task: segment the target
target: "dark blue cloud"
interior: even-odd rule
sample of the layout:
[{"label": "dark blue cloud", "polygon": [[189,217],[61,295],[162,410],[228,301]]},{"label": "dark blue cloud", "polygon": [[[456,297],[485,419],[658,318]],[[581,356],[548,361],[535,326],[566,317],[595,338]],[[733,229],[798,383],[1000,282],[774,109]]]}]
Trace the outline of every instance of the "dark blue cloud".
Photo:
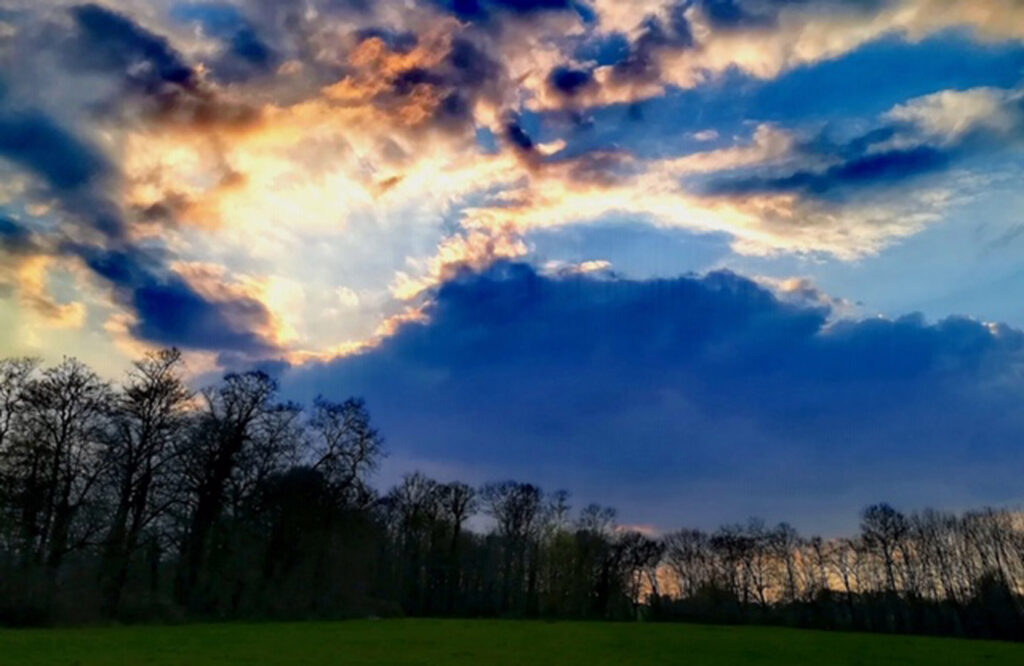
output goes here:
[{"label": "dark blue cloud", "polygon": [[446,57],[445,62],[453,72],[452,77],[457,85],[470,88],[478,88],[494,80],[501,72],[500,66],[496,60],[468,39],[462,38],[453,39],[450,51]]},{"label": "dark blue cloud", "polygon": [[444,78],[438,73],[433,72],[427,68],[415,67],[403,71],[396,75],[392,80],[394,91],[398,96],[403,96],[411,94],[417,86],[424,85],[435,87],[444,84]]},{"label": "dark blue cloud", "polygon": [[274,353],[274,347],[260,336],[258,331],[267,328],[270,316],[261,302],[246,297],[232,296],[214,301],[203,296],[180,278],[165,274],[159,258],[136,247],[119,250],[67,243],[63,249],[67,253],[78,257],[94,272],[112,285],[119,300],[137,316],[131,332],[140,339],[156,344],[219,351],[227,350],[244,355],[265,355]]},{"label": "dark blue cloud", "polygon": [[[834,163],[826,169],[803,168],[780,174],[771,169],[754,169],[752,173],[713,175],[695,188],[707,194],[732,196],[768,192],[797,192],[812,196],[840,198],[861,188],[899,186],[913,179],[948,170],[954,166],[987,161],[1024,141],[1024,121],[994,127],[981,123],[950,136],[936,137],[908,122],[895,122],[881,125],[852,138],[841,141],[834,140],[828,129],[798,148],[801,156]],[[1004,100],[1009,117],[1024,117],[1019,100]]]},{"label": "dark blue cloud", "polygon": [[0,214],[0,249],[13,254],[32,253],[35,249],[34,234],[22,224],[11,218]]},{"label": "dark blue cloud", "polygon": [[572,8],[576,4],[569,0],[489,0],[487,4],[514,12],[527,14],[541,11],[564,10]]},{"label": "dark blue cloud", "polygon": [[698,4],[713,26],[719,28],[729,28],[761,24],[767,21],[767,17],[762,14],[750,13],[739,0],[699,0]]},{"label": "dark blue cloud", "polygon": [[400,72],[392,80],[395,95],[403,96],[411,94],[415,87],[424,85],[436,88],[443,88],[462,94],[472,95],[481,88],[495,81],[500,74],[500,67],[488,54],[470,40],[462,38],[452,39],[450,50],[442,61],[434,68],[414,67]]},{"label": "dark blue cloud", "polygon": [[66,210],[107,237],[120,238],[126,231],[119,212],[103,193],[103,189],[114,172],[114,168],[98,150],[57,123],[47,115],[34,110],[8,110],[0,108],[0,157],[15,163],[38,178],[42,187],[61,202]]},{"label": "dark blue cloud", "polygon": [[[41,45],[39,49],[56,51],[70,71],[100,74],[120,84],[116,93],[94,105],[93,111],[123,122],[135,122],[141,117],[160,119],[177,124],[197,126],[217,125],[240,126],[252,122],[258,114],[257,108],[227,99],[202,81],[194,66],[163,37],[140,26],[127,16],[96,4],[72,6],[69,10],[73,25],[69,34]],[[226,79],[246,78],[257,71],[268,71],[277,63],[276,55],[260,38],[252,26],[244,24],[228,34],[225,55],[212,66],[216,76]]]},{"label": "dark blue cloud", "polygon": [[950,153],[931,146],[924,145],[904,150],[895,150],[865,155],[852,159],[844,164],[828,169],[823,183],[816,184],[822,188],[830,187],[832,182],[855,184],[883,181],[894,182],[918,175],[946,168],[952,159]]},{"label": "dark blue cloud", "polygon": [[480,274],[465,273],[440,287],[426,323],[410,324],[366,354],[285,372],[285,386],[297,395],[345,391],[366,395],[398,459],[426,461],[483,479],[512,473],[550,484],[566,484],[584,499],[602,499],[623,506],[627,519],[653,518],[667,526],[693,518],[709,523],[737,519],[750,512],[798,518],[805,525],[825,526],[870,500],[885,496],[917,504],[1008,500],[1024,454],[1015,444],[1024,425],[1024,381],[1016,369],[1024,359],[1024,333],[956,317],[930,324],[917,317],[830,322],[830,309],[815,302],[787,302],[749,280],[730,273],[645,281],[579,276],[549,277],[521,264],[499,264]]},{"label": "dark blue cloud", "polygon": [[48,185],[56,190],[65,191],[84,188],[109,173],[110,167],[104,158],[92,148],[39,112],[0,112],[0,155],[20,165],[46,181]]},{"label": "dark blue cloud", "polygon": [[268,70],[276,61],[275,54],[266,43],[262,41],[252,29],[242,27],[231,37],[230,46],[230,53],[247,63],[263,71]]},{"label": "dark blue cloud", "polygon": [[488,22],[503,13],[512,15],[529,16],[546,12],[573,11],[577,3],[572,0],[432,0],[439,6],[464,21],[479,23]]},{"label": "dark blue cloud", "polygon": [[549,85],[555,90],[562,94],[570,97],[577,94],[594,82],[593,73],[588,70],[561,66],[553,69],[550,73],[548,79]]},{"label": "dark blue cloud", "polygon": [[954,162],[953,153],[934,147],[924,145],[902,150],[894,150],[858,156],[821,171],[799,171],[783,176],[755,176],[734,178],[726,177],[715,179],[704,189],[705,193],[713,195],[742,195],[769,192],[800,192],[811,195],[827,195],[837,192],[861,187],[898,185],[912,178],[947,169]]},{"label": "dark blue cloud", "polygon": [[890,0],[708,0],[689,0],[683,4],[699,8],[710,23],[712,27],[722,30],[746,27],[761,27],[775,24],[780,10],[793,5],[816,5],[820,7],[839,6],[846,9],[853,7],[862,10],[877,10]]},{"label": "dark blue cloud", "polygon": [[504,131],[505,139],[516,149],[526,152],[532,151],[535,145],[529,134],[523,126],[519,115],[511,115],[505,120]]},{"label": "dark blue cloud", "polygon": [[261,302],[249,298],[237,297],[218,302],[212,302],[198,294],[191,286],[178,279],[173,278],[161,283],[150,283],[135,287],[130,300],[139,319],[132,332],[140,338],[156,344],[257,355],[273,354],[274,347],[251,327],[268,324],[269,315]]},{"label": "dark blue cloud", "polygon": [[192,87],[195,83],[195,75],[192,69],[165,39],[140,27],[127,17],[96,4],[74,6],[70,11],[78,27],[80,40],[74,49],[69,53],[70,61],[74,66],[118,72],[134,85],[146,92],[155,92],[164,84]]}]

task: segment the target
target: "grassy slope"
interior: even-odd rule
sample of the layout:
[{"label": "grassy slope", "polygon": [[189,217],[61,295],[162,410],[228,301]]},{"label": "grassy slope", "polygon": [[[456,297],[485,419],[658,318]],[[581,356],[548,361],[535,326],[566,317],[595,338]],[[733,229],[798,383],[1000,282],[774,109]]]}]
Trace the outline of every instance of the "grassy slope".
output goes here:
[{"label": "grassy slope", "polygon": [[673,624],[554,623],[471,620],[387,620],[334,623],[240,624],[108,628],[0,630],[0,664],[26,666],[222,666],[248,664],[311,666],[343,664],[449,665],[604,665],[635,664],[762,665],[777,664],[899,666],[947,664],[1024,665],[1024,645],[928,638],[835,633],[752,627],[713,627]]}]

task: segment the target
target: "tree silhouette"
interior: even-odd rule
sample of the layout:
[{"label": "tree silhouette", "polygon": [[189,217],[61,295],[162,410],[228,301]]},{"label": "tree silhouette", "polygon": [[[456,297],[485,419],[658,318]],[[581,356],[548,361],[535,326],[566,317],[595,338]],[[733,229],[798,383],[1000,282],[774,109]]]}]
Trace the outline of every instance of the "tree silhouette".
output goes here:
[{"label": "tree silhouette", "polygon": [[115,387],[73,358],[47,368],[30,359],[0,360],[0,623],[35,623],[106,617],[123,619],[280,617],[295,618],[393,614],[758,622],[877,631],[903,631],[1024,639],[1024,520],[1009,510],[982,509],[958,515],[931,510],[905,514],[883,502],[863,509],[859,535],[843,539],[804,538],[787,522],[771,527],[758,518],[708,531],[682,529],[659,536],[617,527],[615,510],[589,503],[574,513],[568,494],[519,481],[490,482],[479,488],[413,473],[382,494],[371,481],[385,450],[364,401],[318,397],[308,409],[281,399],[275,379],[262,372],[234,373],[195,394],[186,385],[181,354],[171,349],[147,354]]}]

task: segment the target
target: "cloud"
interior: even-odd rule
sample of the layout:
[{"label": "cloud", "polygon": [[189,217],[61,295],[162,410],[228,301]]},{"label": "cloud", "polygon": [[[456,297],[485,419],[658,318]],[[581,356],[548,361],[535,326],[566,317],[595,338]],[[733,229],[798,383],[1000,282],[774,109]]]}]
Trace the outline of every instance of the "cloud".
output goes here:
[{"label": "cloud", "polygon": [[187,88],[194,87],[196,83],[195,74],[166,40],[140,27],[129,19],[100,5],[86,4],[72,7],[70,13],[79,30],[78,42],[67,52],[70,64],[84,68],[113,71],[123,76],[131,85],[152,94],[165,84],[171,84]]},{"label": "cloud", "polygon": [[427,262],[425,266],[414,266],[420,275],[415,277],[403,271],[397,274],[391,290],[395,297],[405,301],[410,301],[421,295],[427,290],[466,270],[481,270],[498,261],[523,257],[528,251],[527,246],[513,233],[486,233],[477,231],[472,233],[447,238],[438,248],[437,254]]},{"label": "cloud", "polygon": [[[94,327],[121,343],[178,344],[228,368],[278,358],[298,364],[285,373],[293,391],[365,392],[399,455],[448,465],[458,459],[483,478],[493,469],[562,484],[624,506],[656,505],[668,524],[709,497],[729,498],[703,513],[710,522],[764,509],[789,517],[790,496],[849,515],[870,499],[990,502],[1011,497],[1021,459],[1004,443],[1021,431],[1020,332],[964,319],[850,319],[851,306],[802,280],[754,281],[723,273],[646,282],[623,279],[597,254],[545,257],[530,244],[537,231],[611,220],[712,235],[736,254],[792,254],[813,262],[862,259],[918,232],[942,217],[1021,147],[1021,96],[1010,74],[980,75],[985,67],[1016,71],[1020,58],[1009,43],[1024,37],[1021,5],[997,0],[592,0],[216,2],[44,3],[16,0],[0,20],[0,286],[6,299],[56,325]],[[997,41],[1006,43],[960,70],[953,55],[917,81],[922,62],[947,45],[958,54]],[[844,68],[819,67],[871,43],[896,43]],[[868,66],[883,93],[857,83]],[[548,274],[509,260],[543,262]]]},{"label": "cloud", "polygon": [[993,41],[1024,38],[1024,11],[1018,3],[995,0],[802,0],[781,2],[750,0],[594,0],[596,40],[612,34],[628,35],[629,45],[620,61],[600,65],[594,72],[602,91],[592,99],[606,103],[628,102],[661,95],[670,87],[692,88],[735,70],[756,78],[771,79],[789,70],[840,57],[870,42],[894,35],[914,42],[950,28],[967,28],[979,39]]},{"label": "cloud", "polygon": [[0,216],[0,248],[13,255],[32,254],[36,248],[35,240],[31,231],[25,226],[10,218]]},{"label": "cloud", "polygon": [[219,80],[228,82],[245,81],[253,77],[270,74],[281,62],[281,57],[260,33],[260,29],[234,5],[217,3],[194,3],[174,6],[171,10],[171,15],[174,19],[197,27],[203,34],[220,41],[217,55],[211,64],[213,75]]},{"label": "cloud", "polygon": [[119,207],[112,201],[111,182],[116,177],[113,168],[97,151],[40,112],[0,112],[0,155],[37,175],[44,192],[60,201],[63,230],[46,238],[7,217],[0,226],[3,251],[22,257],[11,269],[19,276],[17,288],[23,298],[53,319],[80,325],[84,318],[83,305],[59,306],[47,293],[45,284],[51,256],[77,259],[114,288],[117,301],[128,307],[138,321],[131,331],[141,339],[152,343],[206,349],[231,347],[244,352],[266,354],[273,350],[253,329],[268,315],[259,302],[249,299],[212,302],[201,297],[184,282],[166,272],[158,255],[135,244],[130,238]]},{"label": "cloud", "polygon": [[[352,55],[356,58],[379,67],[384,71],[369,71],[369,76],[390,75],[390,87],[374,93],[374,101],[385,107],[395,105],[399,107],[399,118],[412,125],[428,122],[443,127],[455,125],[464,127],[471,119],[476,95],[484,94],[487,87],[496,84],[501,74],[500,66],[482,49],[464,36],[444,39],[444,43],[427,48],[444,50],[443,54],[426,52],[420,59],[412,59],[401,51],[391,52],[402,60],[410,59],[409,64],[396,62],[388,54],[367,56]],[[377,51],[385,44],[379,38],[371,37],[362,48]]]},{"label": "cloud", "polygon": [[84,189],[97,179],[102,178],[110,172],[110,166],[102,156],[44,115],[37,112],[21,112],[6,110],[0,113],[0,153],[8,159],[21,165],[45,180],[48,186],[56,190],[65,191]]},{"label": "cloud", "polygon": [[885,115],[892,121],[910,123],[929,135],[937,137],[946,143],[962,140],[965,134],[976,132],[991,133],[1001,138],[1005,137],[1019,141],[1024,135],[1024,89],[1003,89],[988,87],[980,87],[967,90],[946,90],[917,98],[896,106]]},{"label": "cloud", "polygon": [[673,5],[668,5],[659,14],[650,14],[642,22],[626,56],[612,66],[610,83],[617,84],[634,80],[642,82],[658,81],[662,75],[660,57],[667,52],[677,52],[689,50],[696,45],[690,22],[686,15],[687,6],[684,2]]},{"label": "cloud", "polygon": [[[131,17],[98,4],[81,4],[68,8],[74,26],[65,35],[62,23],[50,28],[47,36],[32,46],[40,52],[55,51],[69,72],[104,76],[119,84],[119,89],[94,107],[122,123],[134,123],[143,118],[191,127],[212,126],[236,127],[248,125],[256,121],[256,111],[244,101],[232,99],[222,89],[215,86],[165,37],[139,25]],[[230,34],[226,51],[213,68],[217,74],[234,69],[235,78],[241,75],[240,68],[270,68],[272,57],[269,47],[260,40],[252,26],[243,25]]]},{"label": "cloud", "polygon": [[485,23],[498,19],[502,14],[514,16],[529,16],[547,12],[565,12],[573,9],[575,3],[571,0],[435,0],[438,5],[450,12],[461,20]]},{"label": "cloud", "polygon": [[[118,136],[120,122],[152,122],[209,127],[242,122],[246,107],[226,102],[170,42],[120,13],[98,4],[67,7],[65,19],[26,23],[22,14],[13,14],[24,24],[12,34],[17,46],[36,48],[39,61],[18,69],[19,60],[3,60],[3,79],[12,83],[13,91],[25,93],[35,66],[41,67],[58,87],[63,80],[71,93],[78,92],[76,76],[87,76],[86,114],[77,114],[74,105],[58,105],[46,110],[47,96],[11,95],[0,96],[0,157],[29,177],[22,206],[25,211],[40,211],[30,224],[6,217],[0,251],[15,258],[3,267],[4,279],[27,305],[62,325],[81,325],[86,317],[84,303],[60,303],[49,292],[49,274],[61,267],[75,281],[94,281],[109,294],[106,299],[126,313],[130,322],[126,330],[134,337],[147,343],[217,351],[229,346],[244,354],[270,355],[276,347],[265,335],[271,318],[262,303],[245,295],[223,293],[209,299],[169,268],[167,246],[151,239],[144,243],[143,223],[166,222],[172,208],[167,200],[154,202],[169,212],[137,221],[122,204],[125,179],[118,153],[109,151],[111,135]],[[62,76],[45,69],[50,54],[67,70]],[[113,82],[113,94],[99,82]],[[114,122],[105,133],[104,123]]]},{"label": "cloud", "polygon": [[265,323],[266,311],[262,303],[253,299],[240,298],[218,303],[203,298],[183,281],[172,279],[163,282],[145,283],[134,288],[131,298],[139,321],[132,331],[141,339],[165,346],[180,346],[193,349],[226,350],[241,354],[264,355],[274,352],[274,347],[253,330]]},{"label": "cloud", "polygon": [[860,156],[820,172],[800,171],[781,177],[757,177],[718,182],[710,186],[707,191],[712,195],[727,194],[731,195],[778,192],[800,192],[812,195],[826,195],[840,188],[854,188],[881,184],[892,185],[914,177],[946,169],[951,163],[950,157],[941,151],[927,146],[919,146],[914,148]]},{"label": "cloud", "polygon": [[[837,510],[854,515],[863,502],[884,498],[912,496],[914,504],[1016,500],[1013,472],[1021,458],[1015,443],[1022,424],[1024,333],[955,316],[932,324],[915,315],[892,319],[834,319],[826,302],[778,297],[764,287],[729,272],[642,282],[578,272],[543,276],[525,264],[498,263],[483,272],[463,272],[439,286],[425,312],[426,319],[399,326],[392,337],[356,356],[286,370],[283,383],[293,395],[342,390],[365,395],[397,455],[447,464],[456,459],[482,476],[517,474],[544,482],[568,483],[585,500],[599,497],[626,507],[626,519],[645,513],[666,528],[688,517],[687,502],[707,494],[717,501],[702,521],[735,520],[752,511],[779,516],[790,504],[803,507],[799,520],[829,523],[836,515],[815,515],[816,500],[841,498]],[[931,487],[924,495],[909,490]]]},{"label": "cloud", "polygon": [[[421,0],[405,3],[317,0],[302,4],[273,2],[39,3],[17,0],[0,33],[0,148],[15,178],[29,183],[4,212],[21,225],[29,208],[51,211],[30,224],[38,253],[88,268],[112,294],[111,302],[134,322],[118,329],[154,340],[200,340],[181,330],[162,338],[158,330],[172,326],[151,303],[176,304],[205,331],[213,321],[230,332],[209,345],[237,343],[252,352],[320,357],[332,350],[358,349],[403,314],[414,296],[447,279],[457,267],[530,254],[524,239],[534,229],[586,224],[613,214],[659,226],[729,234],[736,252],[815,254],[850,259],[876,252],[937,219],[961,191],[942,177],[983,155],[1013,128],[1015,92],[995,88],[901,102],[880,118],[843,119],[821,131],[749,108],[742,123],[701,117],[702,107],[682,111],[670,129],[645,123],[643,99],[685,87],[738,86],[846,53],[885,34],[912,41],[954,25],[981,41],[1017,38],[1013,9],[1001,4],[952,2],[940,13],[929,0],[764,2],[724,1]],[[215,293],[174,267],[186,264],[219,265],[229,289]],[[303,285],[303,298],[283,299],[263,287],[282,277]],[[358,305],[342,318],[330,293],[359,293]]]},{"label": "cloud", "polygon": [[978,88],[967,90],[948,90],[917,98],[895,107],[881,117],[885,123],[839,144],[822,135],[806,145],[797,147],[794,156],[813,163],[814,168],[799,168],[783,175],[762,172],[754,175],[733,175],[713,176],[704,191],[712,195],[746,195],[758,193],[797,192],[813,196],[825,196],[866,187],[899,186],[912,179],[948,170],[979,154],[995,154],[1024,140],[1024,104],[1021,90]]},{"label": "cloud", "polygon": [[214,293],[203,294],[195,285],[161,265],[160,261],[136,246],[118,250],[70,244],[64,248],[67,253],[82,259],[86,266],[113,286],[116,299],[130,310],[133,317],[129,331],[141,340],[158,345],[217,351],[229,350],[238,354],[260,357],[274,353],[275,347],[268,334],[271,326],[270,315],[262,303],[249,295],[221,287]]},{"label": "cloud", "polygon": [[566,96],[571,97],[580,93],[580,91],[593,84],[594,80],[592,72],[584,69],[577,69],[563,66],[559,66],[552,70],[549,76],[549,83],[553,89]]},{"label": "cloud", "polygon": [[40,325],[55,328],[80,328],[85,324],[86,308],[82,302],[75,301],[59,302],[51,293],[48,282],[54,258],[40,252],[35,234],[25,226],[12,219],[0,217],[0,257],[5,263],[4,270],[0,271],[0,294],[13,293],[28,310],[41,318]]}]

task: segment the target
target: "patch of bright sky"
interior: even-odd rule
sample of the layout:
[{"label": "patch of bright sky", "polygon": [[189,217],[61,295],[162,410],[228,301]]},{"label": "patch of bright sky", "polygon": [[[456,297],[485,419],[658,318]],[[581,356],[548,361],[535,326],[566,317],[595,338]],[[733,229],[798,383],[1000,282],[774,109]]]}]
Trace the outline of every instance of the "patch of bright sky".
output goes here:
[{"label": "patch of bright sky", "polygon": [[932,321],[956,313],[1024,328],[1024,300],[1008,296],[1024,292],[1024,193],[1019,189],[1020,174],[1010,174],[950,208],[943,219],[873,255],[853,261],[840,261],[824,256],[797,256],[786,254],[764,257],[738,255],[732,252],[727,234],[696,234],[684,230],[659,228],[613,215],[590,226],[537,231],[528,237],[532,258],[540,264],[559,260],[577,263],[593,260],[608,260],[615,271],[633,278],[669,277],[689,272],[701,273],[723,267],[742,274],[776,278],[809,277],[828,294],[859,304],[862,313],[898,316],[910,312],[921,312]]},{"label": "patch of bright sky", "polygon": [[810,277],[827,293],[863,304],[863,310],[896,316],[907,312],[921,312],[931,320],[954,314],[963,314],[987,321],[999,321],[1024,329],[1024,262],[1024,194],[1020,190],[1020,171],[1014,177],[1008,176],[1000,183],[989,186],[966,201],[948,210],[944,219],[874,255],[851,262],[839,262],[807,257],[742,257],[734,255],[723,259],[719,265],[747,274],[782,277],[801,275]]},{"label": "patch of bright sky", "polygon": [[407,258],[431,255],[444,235],[444,222],[429,211],[404,210],[380,215],[367,211],[339,219],[336,229],[303,229],[297,226],[281,237],[272,255],[255,257],[246,245],[209,243],[207,234],[201,232],[194,240],[195,260],[224,265],[233,273],[278,277],[291,285],[289,301],[277,303],[274,311],[296,327],[295,333],[305,346],[322,347],[371,338],[383,315],[394,314],[399,306],[391,301],[389,286],[396,272],[407,268]]},{"label": "patch of bright sky", "polygon": [[635,278],[670,277],[689,272],[703,272],[726,260],[731,253],[729,236],[723,233],[697,234],[684,230],[659,228],[619,214],[605,218],[589,226],[538,230],[527,237],[533,260],[540,264],[562,261],[576,263],[597,260],[611,261],[613,271]]},{"label": "patch of bright sky", "polygon": [[[81,326],[63,327],[52,326],[42,316],[0,290],[0,348],[7,357],[23,356],[42,359],[47,362],[57,362],[64,356],[76,357],[88,364],[104,377],[118,377],[130,366],[130,352],[120,347],[103,326],[113,311],[101,298],[87,298],[86,319]],[[58,285],[57,292],[68,288],[66,284]],[[58,276],[50,282],[62,282],[63,278]]]}]

